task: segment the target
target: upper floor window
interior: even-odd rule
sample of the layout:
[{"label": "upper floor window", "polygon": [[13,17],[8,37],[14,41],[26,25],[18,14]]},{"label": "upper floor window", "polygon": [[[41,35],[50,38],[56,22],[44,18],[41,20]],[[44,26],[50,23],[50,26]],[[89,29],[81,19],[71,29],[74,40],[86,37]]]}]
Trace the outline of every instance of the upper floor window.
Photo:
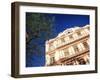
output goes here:
[{"label": "upper floor window", "polygon": [[62,43],[66,41],[65,40],[64,38],[61,38],[61,41]]},{"label": "upper floor window", "polygon": [[51,58],[51,62],[52,64],[55,60],[54,56],[52,57]]},{"label": "upper floor window", "polygon": [[[51,64],[55,62],[55,58],[54,55],[51,55],[50,58],[50,62]],[[51,53],[54,54],[56,53]]]},{"label": "upper floor window", "polygon": [[87,42],[83,42],[84,47],[87,49],[89,48],[89,46]]},{"label": "upper floor window", "polygon": [[81,32],[79,30],[77,33],[78,36],[81,36]]},{"label": "upper floor window", "polygon": [[69,35],[69,39],[73,39],[73,35]]},{"label": "upper floor window", "polygon": [[69,53],[68,48],[67,48],[63,50],[64,52],[65,57],[68,57]]},{"label": "upper floor window", "polygon": [[78,53],[79,51],[79,49],[77,45],[73,45],[75,46],[73,47],[75,51],[75,53]]},{"label": "upper floor window", "polygon": [[90,27],[87,27],[88,30],[90,30]]}]

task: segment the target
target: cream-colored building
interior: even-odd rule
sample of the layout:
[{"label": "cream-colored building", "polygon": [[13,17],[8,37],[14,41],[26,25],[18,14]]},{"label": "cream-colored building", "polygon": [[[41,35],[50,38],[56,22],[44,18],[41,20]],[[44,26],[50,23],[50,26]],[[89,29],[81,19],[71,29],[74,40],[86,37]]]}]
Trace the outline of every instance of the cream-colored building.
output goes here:
[{"label": "cream-colored building", "polygon": [[68,29],[64,30],[63,32],[59,33],[57,37],[54,38],[47,41],[46,41],[45,45],[46,49],[46,66],[61,65],[70,65],[89,64],[89,30],[90,26],[88,25],[81,27],[75,27]]}]

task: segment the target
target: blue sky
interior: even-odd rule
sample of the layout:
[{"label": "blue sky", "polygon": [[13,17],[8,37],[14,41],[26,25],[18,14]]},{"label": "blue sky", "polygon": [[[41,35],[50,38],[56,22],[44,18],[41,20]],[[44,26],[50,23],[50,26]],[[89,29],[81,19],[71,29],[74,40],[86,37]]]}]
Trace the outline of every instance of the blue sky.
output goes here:
[{"label": "blue sky", "polygon": [[60,31],[61,32],[67,28],[71,28],[72,27],[77,26],[81,27],[87,24],[89,24],[89,16],[87,15],[72,15],[66,14],[68,15],[64,14],[50,14],[48,15],[55,16],[55,25],[54,25],[56,29],[57,35]]},{"label": "blue sky", "polygon": [[[65,14],[49,14],[45,13],[45,15],[51,17],[55,17],[55,19],[53,27],[54,31],[54,35],[56,36],[61,32],[68,28],[73,28],[71,27],[77,26],[81,27],[86,25],[89,24],[90,24],[89,17],[89,15],[79,15]],[[45,47],[41,47],[43,48],[41,48],[42,52],[41,54],[30,54],[32,55],[27,54],[29,52],[25,53],[28,55],[26,57],[26,67],[35,67],[44,66],[45,64]],[[35,43],[39,43],[42,41],[34,40],[29,44]],[[43,45],[44,46],[44,44],[40,45],[42,46]],[[29,14],[31,13],[26,13]]]}]

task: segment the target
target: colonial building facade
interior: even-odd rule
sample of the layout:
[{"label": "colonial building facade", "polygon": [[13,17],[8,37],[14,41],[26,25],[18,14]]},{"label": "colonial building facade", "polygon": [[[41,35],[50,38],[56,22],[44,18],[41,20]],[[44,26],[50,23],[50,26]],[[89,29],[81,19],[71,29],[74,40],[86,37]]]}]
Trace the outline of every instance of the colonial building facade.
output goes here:
[{"label": "colonial building facade", "polygon": [[46,66],[50,66],[63,65],[82,65],[89,64],[89,30],[90,26],[88,25],[81,27],[76,27],[64,30],[63,32],[59,33],[57,37],[54,38],[47,41],[46,41],[45,45],[46,49]]}]

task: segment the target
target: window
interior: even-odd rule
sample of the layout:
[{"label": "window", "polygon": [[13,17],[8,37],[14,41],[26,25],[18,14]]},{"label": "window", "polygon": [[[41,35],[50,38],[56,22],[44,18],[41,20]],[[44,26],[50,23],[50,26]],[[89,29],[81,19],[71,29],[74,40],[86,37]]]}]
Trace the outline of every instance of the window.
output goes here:
[{"label": "window", "polygon": [[75,53],[79,52],[79,49],[77,45],[74,45],[74,47]]},{"label": "window", "polygon": [[87,42],[83,42],[84,47],[87,49],[89,48],[89,46]]},{"label": "window", "polygon": [[66,57],[70,54],[69,53],[68,49],[64,49],[63,51],[64,51],[65,58]]},{"label": "window", "polygon": [[69,38],[72,39],[73,39],[73,35],[69,35]]},{"label": "window", "polygon": [[90,30],[90,27],[87,27],[88,30]]},{"label": "window", "polygon": [[77,33],[78,36],[81,36],[81,32],[79,30]]},{"label": "window", "polygon": [[51,56],[50,61],[51,64],[55,62],[55,57],[53,56]]},{"label": "window", "polygon": [[62,43],[66,41],[65,40],[64,38],[61,38],[61,41]]},{"label": "window", "polygon": [[86,64],[86,62],[83,58],[79,58],[78,61],[80,65],[82,65]]}]

